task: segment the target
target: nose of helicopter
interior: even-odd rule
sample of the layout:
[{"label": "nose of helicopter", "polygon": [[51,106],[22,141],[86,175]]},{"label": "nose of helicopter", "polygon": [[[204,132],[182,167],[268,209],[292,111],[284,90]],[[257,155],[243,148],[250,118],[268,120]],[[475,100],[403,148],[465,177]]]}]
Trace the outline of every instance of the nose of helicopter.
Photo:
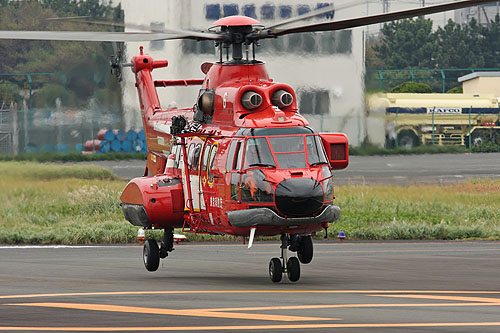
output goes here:
[{"label": "nose of helicopter", "polygon": [[275,199],[276,207],[280,213],[289,216],[295,216],[297,217],[308,216],[318,211],[323,206],[324,194],[321,184],[312,178],[292,178],[283,180],[276,188],[275,195]]}]

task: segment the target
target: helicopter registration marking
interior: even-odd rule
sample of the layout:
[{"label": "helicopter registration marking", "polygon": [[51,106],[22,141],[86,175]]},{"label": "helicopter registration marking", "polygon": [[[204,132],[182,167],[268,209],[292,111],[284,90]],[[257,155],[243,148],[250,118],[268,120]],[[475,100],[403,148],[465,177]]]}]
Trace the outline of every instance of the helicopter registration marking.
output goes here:
[{"label": "helicopter registration marking", "polygon": [[218,208],[222,208],[222,198],[218,197],[210,197],[210,206],[213,207]]}]

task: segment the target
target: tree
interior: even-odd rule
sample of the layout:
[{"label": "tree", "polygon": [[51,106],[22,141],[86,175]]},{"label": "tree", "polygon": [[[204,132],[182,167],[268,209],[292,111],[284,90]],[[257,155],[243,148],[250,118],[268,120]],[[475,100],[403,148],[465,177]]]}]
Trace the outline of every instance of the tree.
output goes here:
[{"label": "tree", "polygon": [[385,24],[381,30],[382,36],[382,42],[374,47],[378,57],[383,60],[387,68],[396,69],[403,69],[420,67],[421,68],[432,68],[435,42],[435,37],[432,32],[432,20],[419,17],[416,19],[406,19]]},{"label": "tree", "polygon": [[436,37],[435,68],[479,68],[484,67],[485,62],[482,50],[480,45],[482,37],[480,33],[480,27],[475,19],[471,20],[468,25],[461,26],[457,24],[450,19],[443,28],[439,27],[435,33]]},{"label": "tree", "polygon": [[[38,88],[42,87],[44,83],[35,80],[40,79],[58,84],[63,84],[80,98],[80,103],[85,103],[88,98],[94,94],[98,86],[106,84],[109,73],[109,55],[113,53],[113,49],[110,43],[86,42],[36,41],[12,40],[0,41],[0,73],[52,72],[59,72],[66,73],[62,81],[60,76],[41,76],[33,77],[34,81],[33,85]],[[94,19],[123,20],[120,6],[116,7],[101,5],[99,0],[55,0],[35,1],[4,1],[0,2],[0,30],[84,30],[95,31],[103,28],[86,24],[63,21],[49,21],[45,19],[59,16],[89,16]],[[15,77],[8,76],[9,81],[14,82],[21,86],[26,84],[26,77],[21,76]]]},{"label": "tree", "polygon": [[480,45],[483,54],[484,60],[484,66],[488,68],[496,68],[500,67],[500,16],[497,14],[494,20],[491,21],[488,27],[482,27],[480,32],[482,37]]},{"label": "tree", "polygon": [[432,90],[430,86],[424,83],[410,82],[406,82],[404,83],[399,85],[395,87],[391,90],[391,93],[432,93]]}]

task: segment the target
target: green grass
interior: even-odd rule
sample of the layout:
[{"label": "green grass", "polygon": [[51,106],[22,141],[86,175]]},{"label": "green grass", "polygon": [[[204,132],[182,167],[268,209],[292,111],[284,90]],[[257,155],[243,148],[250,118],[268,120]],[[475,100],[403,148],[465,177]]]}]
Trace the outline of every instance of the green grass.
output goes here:
[{"label": "green grass", "polygon": [[44,152],[40,153],[24,153],[16,155],[9,154],[5,155],[0,155],[0,161],[25,161],[48,162],[70,162],[91,161],[114,160],[146,160],[147,154],[145,153],[125,153],[121,152],[117,153],[100,153],[92,154],[70,153],[57,153]]},{"label": "green grass", "polygon": [[340,219],[329,229],[329,233],[333,238],[341,231],[345,232],[347,237],[353,239],[468,239],[472,238],[493,239],[500,239],[500,181],[486,180],[473,180],[462,184],[441,186],[437,185],[391,186],[340,186],[336,188],[336,204],[340,206],[342,210]]},{"label": "green grass", "polygon": [[[0,162],[0,244],[72,244],[127,243],[136,241],[137,229],[125,220],[119,204],[119,197],[126,183],[117,179],[106,169],[93,166],[71,166],[29,162]],[[340,219],[329,227],[329,236],[334,239],[341,230],[350,239],[500,239],[500,181],[486,180],[473,180],[462,184],[452,185],[375,186],[345,185],[336,187],[336,203],[342,210]],[[234,237],[212,236],[200,234],[187,234],[188,241],[239,240]],[[147,232],[157,239],[161,238],[161,231]]]},{"label": "green grass", "polygon": [[[371,145],[363,145],[359,147],[349,147],[349,154],[355,156],[362,156],[385,155],[397,155],[420,154],[431,154],[454,153],[468,153],[472,151],[462,146],[454,146],[450,145],[444,146],[419,146],[409,149],[400,147],[396,147],[391,149],[378,147]],[[471,152],[475,152],[474,150]]]}]

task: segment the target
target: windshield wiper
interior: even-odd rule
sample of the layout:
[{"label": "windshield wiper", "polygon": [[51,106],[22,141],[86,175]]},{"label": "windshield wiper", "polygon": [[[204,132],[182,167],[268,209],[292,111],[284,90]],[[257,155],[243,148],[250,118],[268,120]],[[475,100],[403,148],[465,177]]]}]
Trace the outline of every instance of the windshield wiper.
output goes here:
[{"label": "windshield wiper", "polygon": [[276,166],[272,164],[264,163],[253,163],[248,166],[250,167],[256,167],[258,166],[263,167],[267,167],[276,168]]},{"label": "windshield wiper", "polygon": [[328,162],[322,161],[318,161],[320,162],[311,163],[310,166],[314,166],[324,164],[328,164]]}]

